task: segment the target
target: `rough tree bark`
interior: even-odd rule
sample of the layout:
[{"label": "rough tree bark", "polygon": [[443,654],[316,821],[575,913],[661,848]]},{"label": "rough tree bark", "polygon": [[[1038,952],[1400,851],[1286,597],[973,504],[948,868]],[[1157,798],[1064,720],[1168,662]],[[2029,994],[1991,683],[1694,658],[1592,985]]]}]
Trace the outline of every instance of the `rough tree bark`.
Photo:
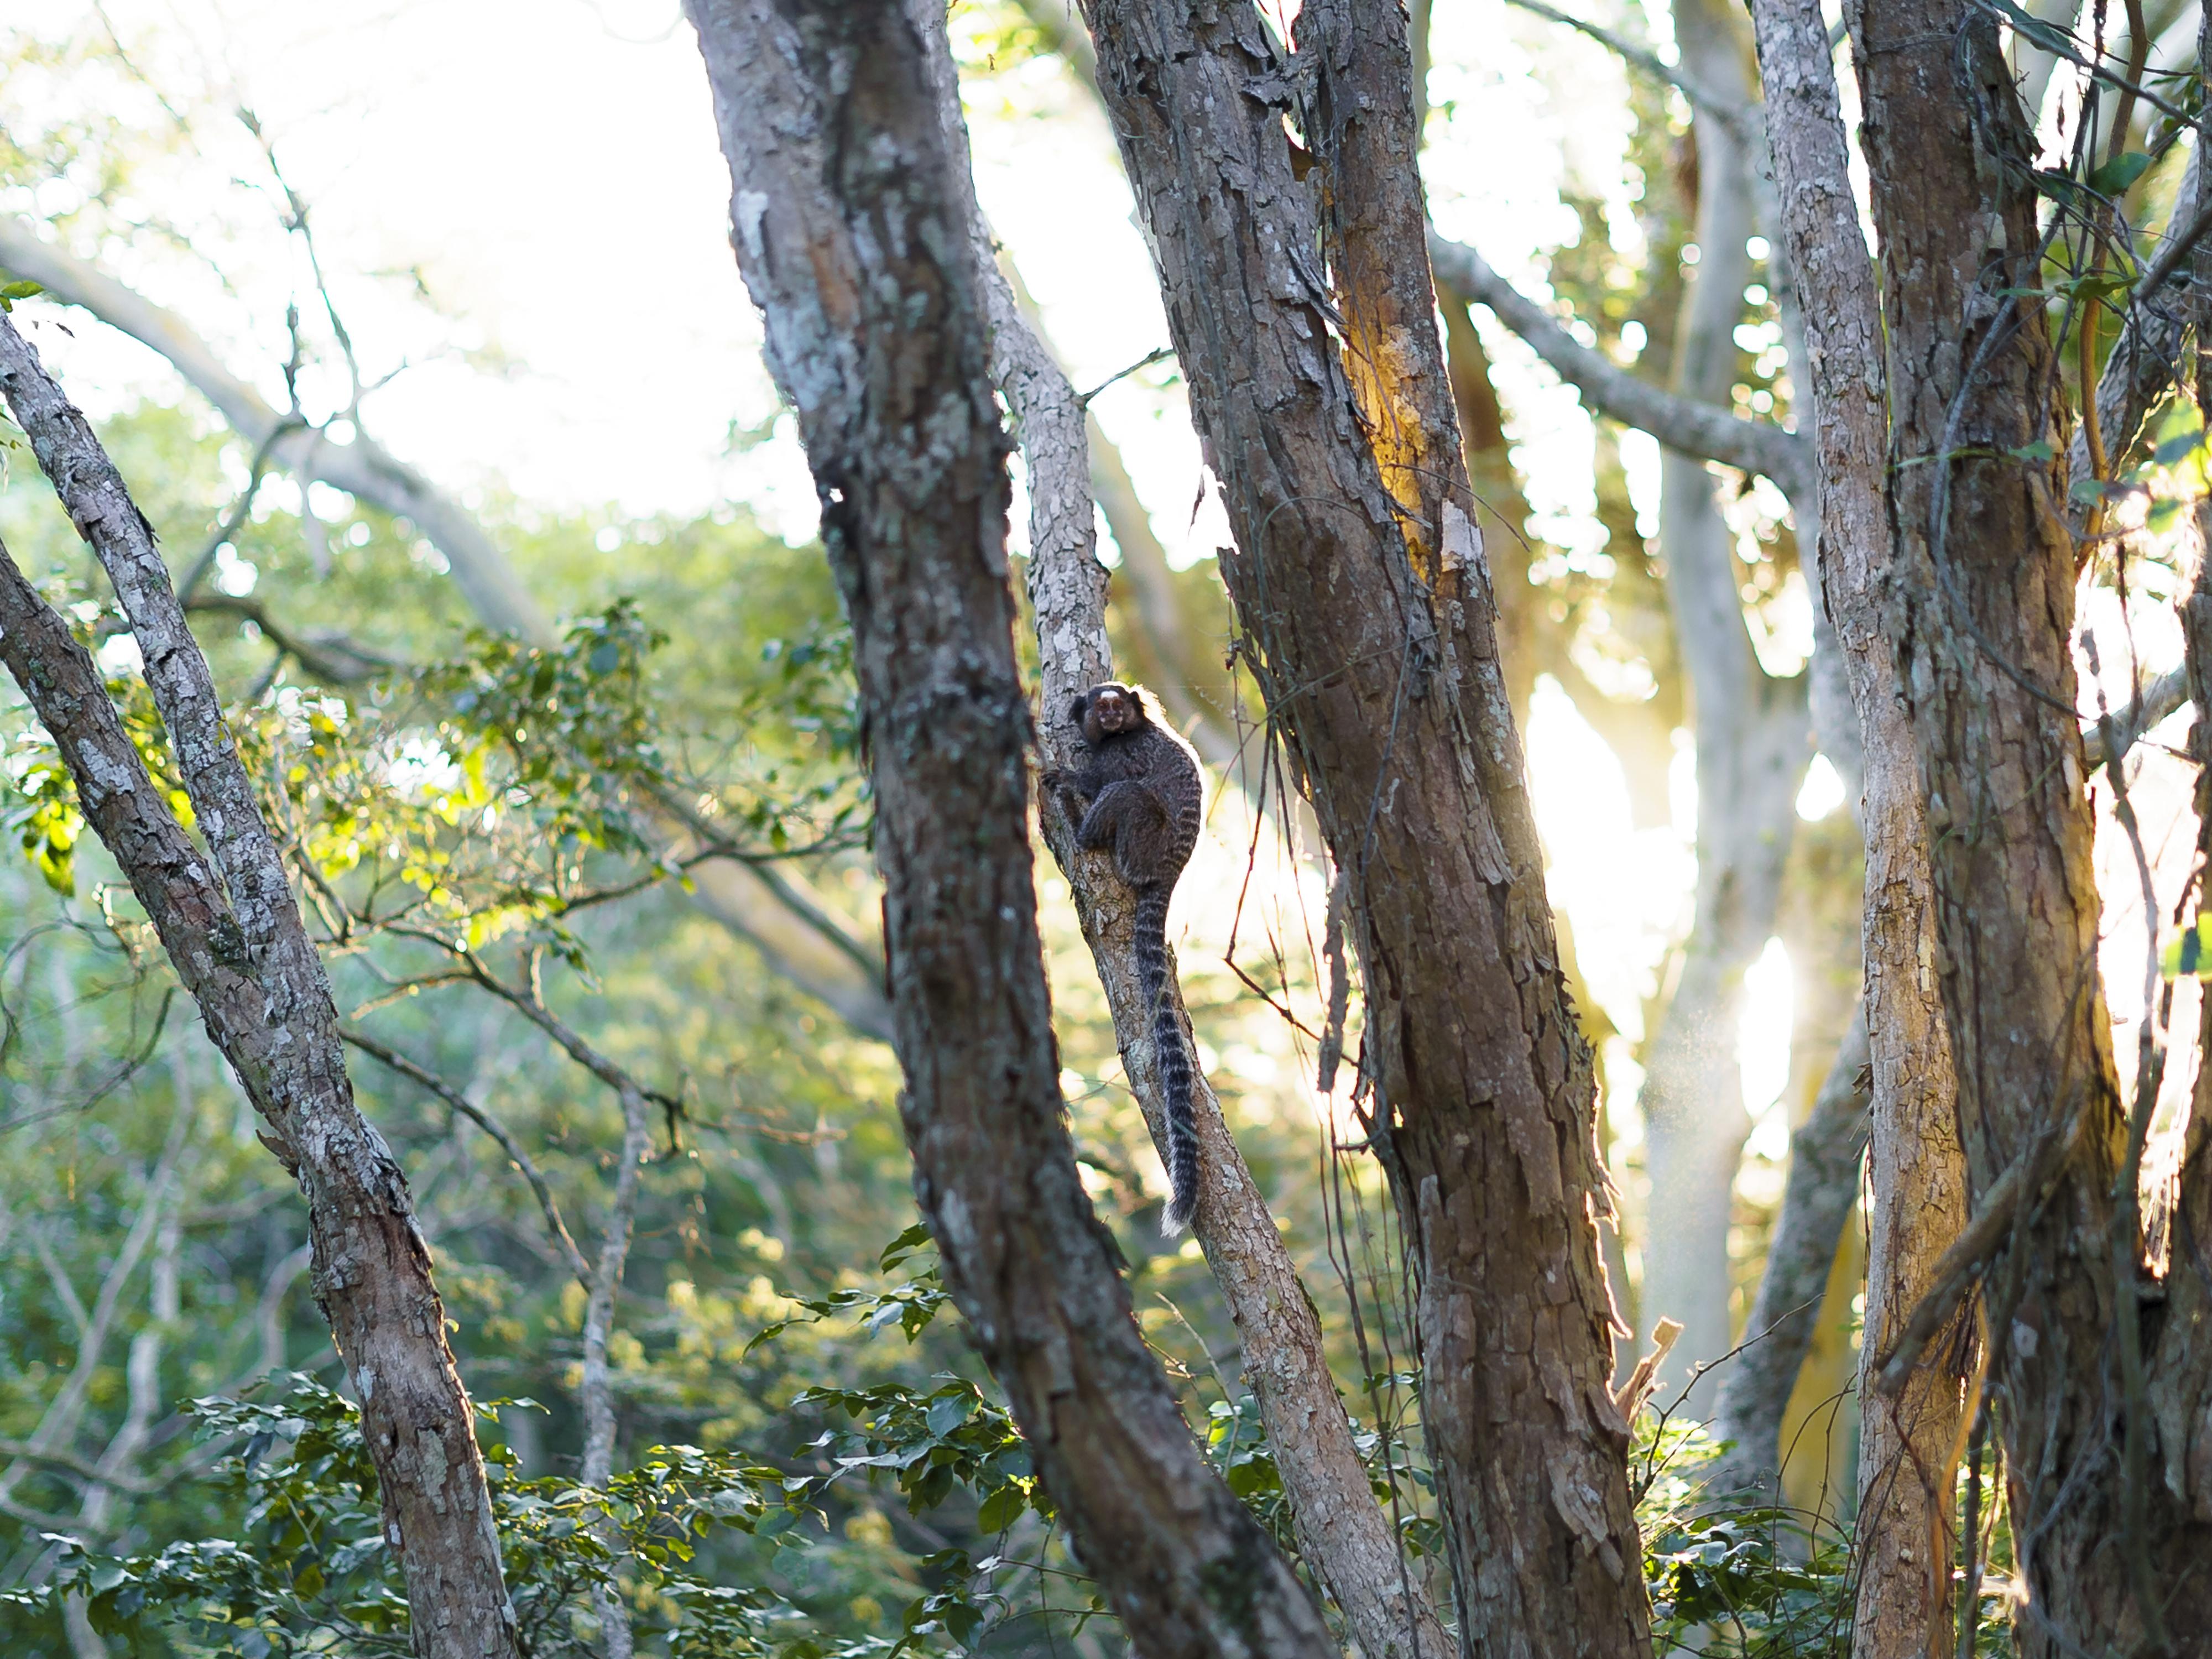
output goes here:
[{"label": "rough tree bark", "polygon": [[[1391,1174],[1419,1282],[1425,1435],[1446,1514],[1463,1650],[1482,1655],[1648,1654],[1648,1619],[1625,1476],[1626,1424],[1608,1389],[1613,1312],[1601,1266],[1595,1217],[1607,1200],[1595,1143],[1591,1060],[1564,993],[1516,735],[1497,655],[1489,584],[1456,441],[1425,270],[1403,15],[1311,5],[1300,19],[1316,85],[1311,107],[1295,106],[1291,70],[1255,10],[1149,0],[1089,0],[1099,78],[1152,245],[1194,416],[1238,542],[1223,558],[1251,664],[1351,891],[1366,998],[1363,1073],[1376,1145]],[[1333,288],[1317,265],[1325,216],[1296,170],[1285,119],[1298,123],[1327,181]],[[1388,408],[1364,409],[1330,336],[1334,326],[1375,354],[1358,383]],[[1429,435],[1378,457],[1369,435],[1383,420]],[[1433,471],[1404,471],[1410,453],[1432,458]]]},{"label": "rough tree bark", "polygon": [[[1955,1060],[1960,1123],[1973,1214],[1941,1291],[1954,1292],[1979,1267],[1993,1419],[2005,1443],[2009,1514],[2020,1562],[2015,1642],[2030,1659],[2098,1649],[2163,1650],[2212,1626],[2212,1495],[2189,1448],[2166,1445],[2166,1481],[2152,1475],[2166,1405],[2201,1406],[2203,1374],[2168,1374],[2162,1340],[2188,1351],[2202,1336],[2177,1331],[2174,1297],[2157,1302],[2136,1197],[2142,1128],[2123,1111],[2096,960],[2100,914],[2071,647],[2076,548],[2063,508],[2066,464],[2020,459],[2030,445],[2063,439],[2045,312],[2017,298],[2041,281],[2033,141],[2016,102],[1993,15],[1965,0],[1856,0],[1847,9],[1865,115],[1863,136],[1882,255],[1891,419],[1883,620],[1897,652],[1892,676],[1861,709],[1893,702],[1910,726],[1911,765],[1928,834],[1936,947],[1915,970],[1936,980]],[[1919,1331],[1948,1304],[1937,1299],[1910,1328]]]},{"label": "rough tree bark", "polygon": [[[1194,1107],[1200,1146],[1200,1198],[1192,1224],[1239,1332],[1243,1370],[1256,1397],[1304,1559],[1342,1610],[1351,1638],[1376,1659],[1442,1659],[1451,1645],[1375,1496],[1327,1361],[1319,1316],[1201,1071],[1194,1076]],[[939,0],[906,0],[908,19],[926,44],[956,186],[974,229],[978,283],[989,318],[992,377],[1005,398],[1028,467],[1030,551],[1027,576],[1042,672],[1041,757],[1046,769],[1077,768],[1080,734],[1063,716],[1077,695],[1114,675],[1104,618],[1108,571],[1097,562],[1085,408],[1030,323],[996,261],[972,198],[966,133]],[[1119,878],[1110,851],[1082,852],[1056,794],[1040,792],[1044,836],[1067,881],[1109,1003],[1125,1066],[1163,1158],[1168,1141],[1152,1038],[1152,1007],[1144,995],[1132,945],[1134,895]],[[1166,994],[1190,1036],[1171,960]]]},{"label": "rough tree bark", "polygon": [[[2189,1494],[2191,1518],[2201,1540],[2212,1516],[2212,1020],[2200,1020],[2197,1066],[2176,1185],[2166,1197],[2167,1309],[2153,1348],[2151,1405],[2158,1426],[2160,1464],[2152,1475],[2171,1490]],[[2185,669],[2198,714],[2190,745],[2201,768],[2194,800],[2199,817],[2197,915],[2203,917],[2206,901],[2203,883],[2212,860],[2212,722],[2203,712],[2212,708],[2212,496],[2196,505],[2197,570],[2182,608]],[[2184,268],[2193,279],[2187,318],[2193,337],[2193,362],[2185,357],[2186,380],[2201,414],[2212,409],[2212,240],[2199,243]],[[2212,8],[2206,9],[2200,29],[2199,94],[2212,87]]]},{"label": "rough tree bark", "polygon": [[146,676],[207,845],[204,854],[179,827],[131,745],[90,657],[11,563],[0,556],[0,654],[69,763],[88,819],[125,872],[215,1041],[269,1127],[268,1144],[299,1181],[308,1205],[315,1292],[360,1400],[365,1442],[378,1471],[386,1539],[404,1570],[416,1652],[425,1659],[477,1659],[514,1653],[514,1626],[469,1402],[445,1340],[444,1315],[403,1175],[386,1143],[355,1106],[327,981],[292,896],[281,858],[223,720],[220,702],[146,523],[81,414],[68,403],[9,319],[0,316],[0,389],[65,508],[110,576],[143,653]]},{"label": "rough tree bark", "polygon": [[[1804,305],[1811,411],[1821,461],[1821,578],[1860,714],[1863,755],[1861,817],[1866,848],[1865,1002],[1871,1060],[1871,1209],[1863,1380],[1929,1289],[1937,1259],[1966,1219],[1964,1169],[1955,1121],[1958,1087],[1934,969],[1931,884],[1917,762],[1905,713],[1892,693],[1900,671],[1887,580],[1892,565],[1887,380],[1873,265],[1860,228],[1830,46],[1817,0],[1755,0],[1753,9],[1785,234]],[[1901,1395],[1861,1386],[1860,1583],[1854,1639],[1877,1659],[1916,1653],[1946,1628],[1951,1589],[1948,1484],[1977,1361],[1972,1322],[1954,1317]]]},{"label": "rough tree bark", "polygon": [[943,1252],[948,1280],[1091,1569],[1139,1652],[1154,1656],[1322,1656],[1335,1650],[1317,1607],[1254,1520],[1206,1466],[1132,1317],[1114,1246],[1083,1192],[1063,1119],[1027,831],[1029,711],[1015,665],[1006,524],[1009,495],[968,216],[940,124],[923,42],[896,0],[690,0],[733,182],[733,240],[745,279],[765,317],[769,364],[795,406],[822,502],[823,538],[851,618],[876,784],[891,987],[918,1198]]}]

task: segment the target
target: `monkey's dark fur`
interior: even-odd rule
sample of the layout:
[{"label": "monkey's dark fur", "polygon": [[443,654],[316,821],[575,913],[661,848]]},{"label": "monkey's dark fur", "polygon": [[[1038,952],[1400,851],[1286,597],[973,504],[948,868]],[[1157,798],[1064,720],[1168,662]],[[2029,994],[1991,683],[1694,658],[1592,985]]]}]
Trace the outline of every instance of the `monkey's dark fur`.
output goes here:
[{"label": "monkey's dark fur", "polygon": [[1194,1064],[1166,989],[1169,969],[1166,920],[1170,894],[1196,843],[1201,820],[1204,784],[1198,758],[1191,745],[1169,726],[1155,696],[1141,687],[1105,681],[1073,700],[1068,718],[1083,731],[1085,754],[1078,769],[1047,780],[1071,799],[1079,844],[1086,848],[1111,848],[1121,878],[1135,890],[1134,947],[1142,994],[1150,1010],[1169,1139],[1169,1171],[1173,1192],[1165,1218],[1169,1233],[1180,1232],[1191,1220],[1196,1198],[1198,1154],[1193,1107]]}]

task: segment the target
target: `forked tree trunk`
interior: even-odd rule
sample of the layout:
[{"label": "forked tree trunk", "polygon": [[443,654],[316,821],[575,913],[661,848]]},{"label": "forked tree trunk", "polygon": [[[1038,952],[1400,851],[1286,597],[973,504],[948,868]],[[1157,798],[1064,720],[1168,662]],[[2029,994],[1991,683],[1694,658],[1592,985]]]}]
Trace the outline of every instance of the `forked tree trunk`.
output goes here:
[{"label": "forked tree trunk", "polygon": [[[1099,78],[1156,258],[1174,342],[1238,544],[1222,561],[1251,662],[1351,891],[1366,994],[1364,1085],[1418,1274],[1425,1437],[1438,1476],[1465,1652],[1490,1656],[1649,1656],[1648,1618],[1625,1471],[1626,1426],[1609,1390],[1613,1315],[1601,1263],[1595,1218],[1607,1202],[1595,1141],[1591,1062],[1561,982],[1519,745],[1496,646],[1493,603],[1455,436],[1425,264],[1404,19],[1395,8],[1310,4],[1298,19],[1315,101],[1294,108],[1291,78],[1256,10],[1157,0],[1087,0]],[[1297,178],[1285,120],[1296,120],[1321,166],[1309,183]],[[1331,336],[1337,329],[1367,359],[1349,373]],[[1313,250],[1327,245],[1334,285]]]},{"label": "forked tree trunk", "polygon": [[898,0],[690,0],[733,184],[733,240],[746,283],[764,314],[769,367],[797,409],[822,507],[823,537],[851,623],[876,792],[891,991],[918,1199],[943,1253],[947,1279],[1081,1553],[1139,1652],[1158,1659],[1333,1655],[1337,1650],[1311,1598],[1250,1515],[1205,1464],[1133,1319],[1114,1244],[1084,1194],[1065,1123],[1027,832],[1029,708],[1015,666],[1006,530],[1009,490],[969,228],[921,40]]},{"label": "forked tree trunk", "polygon": [[[1191,1224],[1239,1334],[1242,1370],[1255,1396],[1304,1561],[1341,1609],[1350,1636],[1370,1659],[1443,1659],[1450,1644],[1405,1549],[1376,1499],[1328,1364],[1317,1310],[1202,1073],[1194,1073],[1194,1121],[1200,1144],[1200,1198]],[[989,323],[992,376],[1005,399],[1027,463],[1030,550],[1027,570],[1041,676],[1041,758],[1047,771],[1079,769],[1079,734],[1064,715],[1076,696],[1114,675],[1104,617],[1108,573],[1097,556],[1091,429],[1081,399],[1029,322],[996,258],[969,185],[969,144],[940,0],[903,0],[925,46],[961,208],[969,215],[978,280]],[[1133,947],[1134,892],[1118,878],[1111,850],[1082,851],[1056,791],[1040,790],[1041,827],[1068,884],[1109,1006],[1124,1066],[1164,1160],[1169,1146],[1151,1002],[1145,994]],[[1172,958],[1164,994],[1191,1041]]]},{"label": "forked tree trunk", "polygon": [[422,1659],[482,1659],[515,1652],[515,1628],[470,1405],[445,1340],[445,1315],[403,1174],[386,1142],[356,1107],[327,980],[290,890],[284,866],[228,730],[207,664],[190,633],[148,525],[82,415],[68,403],[9,318],[0,317],[0,388],[68,513],[109,574],[143,653],[146,677],[207,846],[204,853],[180,828],[131,744],[93,660],[0,549],[0,654],[68,763],[88,822],[130,881],[210,1035],[269,1128],[264,1139],[299,1182],[308,1206],[315,1294],[360,1400],[364,1440],[378,1474],[386,1536],[406,1580],[414,1649]]}]

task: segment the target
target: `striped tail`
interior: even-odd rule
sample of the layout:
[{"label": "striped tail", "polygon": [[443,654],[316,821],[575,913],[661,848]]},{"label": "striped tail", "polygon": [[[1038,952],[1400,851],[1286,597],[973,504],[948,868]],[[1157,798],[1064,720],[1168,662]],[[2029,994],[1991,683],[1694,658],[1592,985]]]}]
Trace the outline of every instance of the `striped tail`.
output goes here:
[{"label": "striped tail", "polygon": [[1171,1237],[1182,1232],[1191,1222],[1197,1197],[1199,1152],[1194,1115],[1194,1071],[1174,1007],[1166,993],[1170,962],[1166,940],[1166,919],[1170,888],[1165,884],[1151,884],[1139,890],[1134,921],[1134,947],[1142,994],[1152,1017],[1152,1033],[1168,1138],[1168,1166],[1172,1191],[1163,1231]]}]

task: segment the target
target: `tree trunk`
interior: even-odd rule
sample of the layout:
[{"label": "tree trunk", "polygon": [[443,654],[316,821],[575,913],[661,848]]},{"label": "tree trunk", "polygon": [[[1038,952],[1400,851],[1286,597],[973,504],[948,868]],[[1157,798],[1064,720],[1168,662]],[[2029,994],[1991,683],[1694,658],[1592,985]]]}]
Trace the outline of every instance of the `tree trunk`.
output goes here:
[{"label": "tree trunk", "polygon": [[0,550],[0,653],[69,763],[88,819],[127,876],[215,1041],[269,1127],[268,1144],[299,1181],[308,1206],[315,1292],[360,1400],[364,1438],[379,1477],[386,1536],[404,1569],[416,1652],[424,1659],[478,1659],[514,1652],[514,1625],[470,1406],[445,1340],[444,1315],[402,1170],[354,1103],[328,982],[291,894],[284,867],[228,733],[206,663],[190,634],[148,526],[81,414],[69,404],[9,319],[0,317],[0,388],[71,519],[107,570],[143,655],[146,677],[208,847],[204,854],[169,813],[130,741],[91,659]]},{"label": "tree trunk", "polygon": [[[1646,1251],[1641,1308],[1644,1317],[1673,1316],[1685,1327],[1662,1375],[1680,1383],[1733,1348],[1729,1248],[1735,1180],[1749,1128],[1736,1054],[1745,974],[1773,935],[1796,818],[1795,801],[1813,750],[1804,679],[1776,680],[1761,668],[1746,628],[1734,535],[1720,512],[1717,481],[1697,458],[1662,451],[1659,541],[1692,712],[1698,782],[1697,900],[1674,990],[1650,1046],[1641,1101],[1647,1127],[1648,1234],[1667,1246]],[[1735,331],[1751,273],[1752,165],[1738,124],[1700,113],[1694,120],[1699,178],[1695,230],[1701,257],[1688,279],[1676,336],[1673,392],[1687,400],[1725,409],[1735,375]],[[1715,0],[1684,0],[1675,20],[1686,70],[1741,106],[1752,101],[1742,31]],[[1719,1378],[1706,1374],[1689,1391],[1690,1415],[1707,1416]]]},{"label": "tree trunk", "polygon": [[[1319,1316],[1201,1072],[1194,1071],[1193,1109],[1200,1148],[1200,1200],[1191,1224],[1240,1334],[1243,1371],[1255,1393],[1304,1559],[1334,1599],[1361,1650],[1379,1659],[1442,1659],[1450,1644],[1375,1496],[1327,1361]],[[1104,612],[1108,572],[1097,561],[1092,483],[1101,468],[1088,451],[1096,425],[1031,323],[994,256],[968,179],[969,143],[939,0],[905,0],[909,21],[924,42],[956,190],[970,221],[977,277],[989,322],[992,377],[1005,399],[1028,464],[1030,551],[1027,574],[1042,674],[1041,757],[1046,771],[1078,769],[1080,735],[1062,715],[1079,695],[1113,676]],[[1067,882],[1109,1003],[1127,1073],[1164,1161],[1170,1146],[1153,1041],[1153,1006],[1143,990],[1133,949],[1134,894],[1119,878],[1111,852],[1079,850],[1057,792],[1040,792],[1043,834]],[[1164,994],[1191,1040],[1171,956]],[[1159,578],[1168,573],[1154,542]]]},{"label": "tree trunk", "polygon": [[[1607,1200],[1595,1143],[1591,1062],[1563,990],[1517,739],[1498,656],[1490,587],[1458,448],[1425,272],[1403,17],[1394,9],[1309,8],[1298,21],[1316,77],[1314,108],[1294,110],[1285,64],[1256,12],[1152,0],[1090,0],[1098,76],[1156,257],[1171,329],[1210,466],[1221,481],[1237,545],[1223,560],[1250,661],[1350,889],[1367,1001],[1361,1083],[1401,1209],[1419,1284],[1425,1434],[1445,1512],[1463,1650],[1487,1656],[1649,1654],[1648,1618],[1623,1464],[1627,1428],[1607,1388],[1613,1322],[1595,1224]],[[1330,331],[1382,353],[1362,386],[1392,422],[1427,430],[1379,460]],[[1297,119],[1328,180],[1333,289],[1315,262],[1323,218],[1295,170],[1285,119]]]},{"label": "tree trunk", "polygon": [[[1375,1659],[1442,1659],[1450,1644],[1376,1498],[1327,1362],[1319,1316],[1201,1072],[1194,1072],[1193,1109],[1200,1148],[1200,1199],[1191,1224],[1240,1334],[1243,1372],[1254,1390],[1304,1558],[1342,1610],[1352,1638]],[[1047,771],[1079,766],[1079,734],[1061,715],[1080,693],[1113,677],[1104,612],[1108,572],[1097,561],[1091,483],[1100,467],[1086,453],[1096,426],[1028,319],[997,264],[966,185],[968,141],[939,0],[907,0],[909,20],[926,44],[956,182],[973,222],[977,273],[991,326],[993,378],[1006,399],[1027,460],[1030,507],[1029,584],[1042,675],[1041,757]],[[1110,850],[1081,851],[1056,792],[1043,791],[1039,808],[1045,837],[1066,879],[1108,1000],[1125,1066],[1164,1160],[1169,1140],[1153,1039],[1153,1006],[1144,993],[1133,944],[1135,895],[1119,878]],[[1190,1039],[1171,957],[1164,994]]]},{"label": "tree trunk", "polygon": [[1114,1246],[1084,1194],[1064,1121],[1027,832],[1029,712],[1015,665],[1005,526],[1009,495],[969,227],[920,38],[895,0],[690,0],[733,182],[733,240],[745,281],[765,315],[769,364],[795,406],[821,500],[823,538],[851,619],[877,796],[892,997],[918,1198],[944,1255],[946,1278],[1092,1573],[1139,1652],[1161,1658],[1335,1653],[1317,1608],[1255,1522],[1206,1466],[1132,1317]]},{"label": "tree trunk", "polygon": [[1711,1477],[1716,1490],[1759,1488],[1773,1501],[1786,1453],[1782,1431],[1799,1372],[1822,1318],[1826,1292],[1844,1225],[1858,1199],[1860,1166],[1868,1141],[1870,1091],[1859,1078],[1870,1064],[1864,1018],[1856,1012],[1808,1118],[1791,1133],[1790,1172],[1782,1209],[1771,1234],[1766,1262],[1744,1334],[1747,1348],[1724,1373],[1715,1401],[1715,1433],[1735,1443]]},{"label": "tree trunk", "polygon": [[1885,371],[1872,266],[1859,226],[1826,28],[1815,0],[1756,0],[1753,10],[1786,235],[1806,320],[1810,399],[1820,459],[1820,578],[1860,714],[1863,760],[1862,823],[1867,852],[1864,953],[1872,1083],[1869,1243],[1861,1391],[1860,1571],[1855,1642],[1872,1659],[1902,1658],[1947,1643],[1951,1589],[1949,1485],[1978,1361],[1972,1321],[1954,1317],[1899,1396],[1870,1387],[1875,1371],[1931,1285],[1938,1258],[1966,1219],[1964,1170],[1954,1117],[1957,1085],[1934,968],[1931,882],[1914,738],[1893,694],[1900,668],[1883,585],[1892,563]]},{"label": "tree trunk", "polygon": [[[1960,1247],[1988,1254],[1979,1314],[1989,1340],[1992,1413],[2004,1441],[2011,1525],[2021,1559],[2017,1648],[2030,1659],[2097,1649],[2168,1650],[2167,1632],[2194,1644],[2212,1623],[2206,1491],[2179,1445],[2166,1448],[2172,1485],[2151,1476],[2154,1401],[2196,1396],[2203,1377],[2165,1373],[2158,1342],[2177,1310],[2153,1308],[2136,1196],[2140,1144],[2122,1107],[2096,960],[2100,917],[2071,647],[2076,550],[2065,514],[2066,447],[2052,393],[2058,380],[2043,309],[2016,297],[2043,281],[2031,137],[2018,109],[1993,17],[1964,0],[1889,0],[1848,8],[1866,119],[1863,136],[1882,251],[1891,408],[1885,623],[1899,660],[1861,710],[1893,700],[1907,721],[1929,841],[1936,947],[1913,968],[1936,980],[1956,1060],[1958,1112],[1975,1223]],[[1927,1467],[1905,1479],[1948,1496],[1945,1468]],[[2056,446],[2059,460],[2033,460],[2035,443]],[[1875,1182],[1914,1175],[1903,1162]]]}]

